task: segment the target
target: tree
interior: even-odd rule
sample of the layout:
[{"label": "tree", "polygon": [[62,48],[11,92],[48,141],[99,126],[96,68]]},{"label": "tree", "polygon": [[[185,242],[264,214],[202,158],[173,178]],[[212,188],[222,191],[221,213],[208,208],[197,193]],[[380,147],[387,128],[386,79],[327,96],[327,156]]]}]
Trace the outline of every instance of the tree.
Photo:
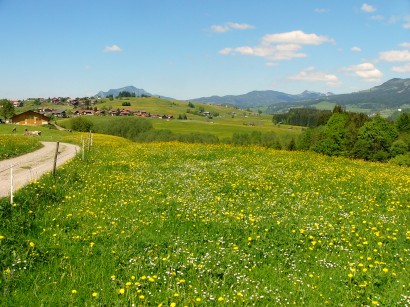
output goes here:
[{"label": "tree", "polygon": [[372,120],[365,123],[359,130],[356,142],[352,151],[353,157],[375,161],[383,161],[388,159],[390,155],[390,148],[393,142],[399,137],[395,126],[379,115],[376,115]]},{"label": "tree", "polygon": [[334,112],[328,121],[322,133],[321,139],[311,148],[316,152],[328,155],[341,155],[345,154],[347,149],[345,141],[346,141],[347,130],[346,127],[349,121],[349,117],[347,113],[339,112]]},{"label": "tree", "polygon": [[89,132],[93,126],[93,123],[89,120],[82,116],[78,116],[80,117],[75,117],[71,119],[71,128],[76,131],[85,132]]},{"label": "tree", "polygon": [[402,113],[398,118],[395,123],[396,127],[399,132],[410,132],[410,113]]},{"label": "tree", "polygon": [[0,101],[0,117],[4,118],[6,120],[14,116],[15,114],[15,108],[13,104],[8,100],[7,99],[3,99],[1,100]]},{"label": "tree", "polygon": [[343,113],[344,111],[340,105],[336,104],[333,109],[332,113],[334,114],[335,113]]}]

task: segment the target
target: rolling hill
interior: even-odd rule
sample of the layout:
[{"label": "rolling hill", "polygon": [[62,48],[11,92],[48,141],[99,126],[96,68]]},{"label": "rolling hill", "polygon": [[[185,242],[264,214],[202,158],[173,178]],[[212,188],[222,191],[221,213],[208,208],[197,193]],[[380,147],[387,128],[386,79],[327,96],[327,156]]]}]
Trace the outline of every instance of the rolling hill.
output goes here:
[{"label": "rolling hill", "polygon": [[302,101],[298,101],[291,103],[279,103],[274,105],[270,105],[267,109],[267,113],[274,113],[286,111],[290,108],[301,107],[319,107],[317,106],[324,103],[333,104],[339,104],[347,109],[369,113],[376,113],[385,110],[393,110],[410,108],[410,79],[404,79],[394,78],[382,84],[366,90],[346,94],[342,94]]},{"label": "rolling hill", "polygon": [[190,101],[197,102],[212,104],[222,104],[231,105],[244,108],[250,107],[265,106],[280,103],[287,103],[320,98],[324,98],[330,94],[327,94],[309,91],[305,91],[297,95],[288,94],[283,92],[276,91],[270,90],[264,91],[253,91],[246,94],[240,95],[215,96],[190,99]]},{"label": "rolling hill", "polygon": [[286,112],[288,109],[298,107],[312,107],[321,108],[323,104],[327,107],[337,104],[344,106],[347,109],[370,113],[379,112],[383,110],[393,110],[410,108],[410,78],[406,79],[394,78],[382,84],[363,91],[335,95],[331,93],[322,93],[305,91],[297,95],[287,94],[287,93],[270,90],[264,91],[253,91],[246,94],[240,95],[214,96],[191,99],[190,101],[201,102],[211,104],[225,104],[243,108],[252,108],[264,106],[267,113],[275,113]]}]

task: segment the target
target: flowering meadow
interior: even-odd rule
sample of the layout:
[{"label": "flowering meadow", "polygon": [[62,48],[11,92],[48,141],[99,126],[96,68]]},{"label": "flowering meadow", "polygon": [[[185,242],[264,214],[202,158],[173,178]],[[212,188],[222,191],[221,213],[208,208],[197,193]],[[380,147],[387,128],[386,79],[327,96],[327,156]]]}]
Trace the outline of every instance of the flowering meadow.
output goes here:
[{"label": "flowering meadow", "polygon": [[169,143],[136,144],[120,138],[96,135],[84,159],[78,158],[58,170],[56,178],[46,176],[17,193],[14,205],[1,202],[0,247],[0,303],[11,306],[245,306],[303,305],[310,306],[410,306],[410,169],[397,166],[321,156],[310,152],[287,152],[255,147]]},{"label": "flowering meadow", "polygon": [[18,135],[0,135],[0,160],[12,158],[35,150],[41,148],[41,143],[36,139],[24,136]]}]

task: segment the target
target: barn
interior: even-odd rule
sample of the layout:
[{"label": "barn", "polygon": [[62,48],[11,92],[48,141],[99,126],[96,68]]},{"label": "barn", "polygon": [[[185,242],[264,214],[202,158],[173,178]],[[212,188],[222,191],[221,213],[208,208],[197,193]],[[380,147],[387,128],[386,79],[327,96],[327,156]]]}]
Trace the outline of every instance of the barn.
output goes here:
[{"label": "barn", "polygon": [[14,116],[10,119],[10,123],[14,124],[23,125],[45,125],[49,123],[50,119],[46,116],[37,112],[29,110],[20,114],[18,114]]}]

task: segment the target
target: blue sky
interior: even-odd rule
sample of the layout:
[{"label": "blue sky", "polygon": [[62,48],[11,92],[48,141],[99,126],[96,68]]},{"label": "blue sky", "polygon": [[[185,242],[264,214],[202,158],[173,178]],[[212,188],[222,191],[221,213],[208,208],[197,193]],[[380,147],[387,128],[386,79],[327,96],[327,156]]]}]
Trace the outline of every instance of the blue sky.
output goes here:
[{"label": "blue sky", "polygon": [[187,99],[215,95],[243,94],[253,90],[275,90],[293,94],[308,90],[323,92],[346,93],[370,88],[393,78],[410,78],[410,0],[375,1],[329,0],[111,0],[0,0],[0,98],[23,99],[30,97],[76,97],[91,96],[102,90],[132,85],[152,93],[180,99]]}]

